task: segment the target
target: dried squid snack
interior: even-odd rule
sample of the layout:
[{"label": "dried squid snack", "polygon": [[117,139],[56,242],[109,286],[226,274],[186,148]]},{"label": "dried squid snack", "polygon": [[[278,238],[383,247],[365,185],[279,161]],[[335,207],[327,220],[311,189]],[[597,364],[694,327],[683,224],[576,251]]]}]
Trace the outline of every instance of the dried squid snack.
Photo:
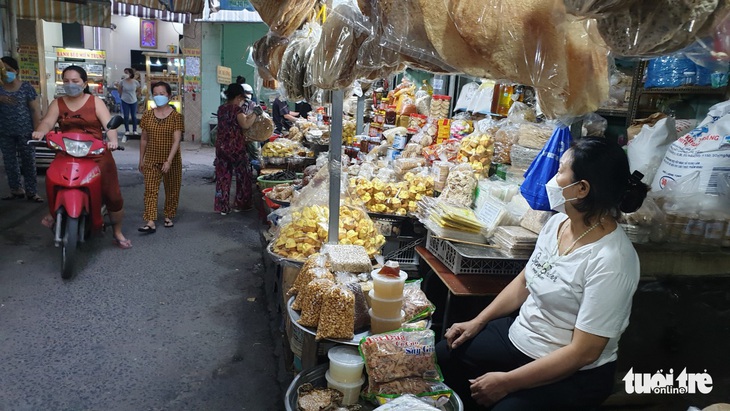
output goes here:
[{"label": "dried squid snack", "polygon": [[363,339],[359,345],[361,354],[365,360],[366,370],[370,381],[376,383],[382,383],[408,377],[418,377],[435,381],[442,381],[443,379],[436,363],[435,348],[435,333],[431,330],[424,330],[410,331],[404,330],[390,333],[373,335]]},{"label": "dried squid snack", "polygon": [[302,298],[301,305],[301,315],[298,323],[303,326],[310,327],[317,327],[320,319],[320,313],[322,305],[322,301],[325,294],[330,289],[335,286],[333,281],[326,279],[315,279],[308,284],[300,296]]},{"label": "dried squid snack", "polygon": [[322,299],[319,322],[317,326],[316,341],[324,338],[341,339],[352,339],[354,336],[354,324],[355,296],[350,290],[342,286],[335,286],[329,288],[324,294]]},{"label": "dried squid snack", "polygon": [[450,389],[443,383],[416,377],[407,377],[383,383],[370,382],[368,386],[368,393],[371,395],[397,395],[410,394],[419,395],[427,393],[446,391]]},{"label": "dried squid snack", "polygon": [[261,18],[269,27],[271,31],[285,37],[292,35],[307,19],[313,13],[317,0],[251,0],[251,3],[259,14]]},{"label": "dried squid snack", "polygon": [[271,32],[254,43],[253,48],[253,58],[258,70],[260,76],[265,80],[274,80],[278,77],[279,70],[282,64],[283,55],[289,42],[288,38],[280,36]]}]

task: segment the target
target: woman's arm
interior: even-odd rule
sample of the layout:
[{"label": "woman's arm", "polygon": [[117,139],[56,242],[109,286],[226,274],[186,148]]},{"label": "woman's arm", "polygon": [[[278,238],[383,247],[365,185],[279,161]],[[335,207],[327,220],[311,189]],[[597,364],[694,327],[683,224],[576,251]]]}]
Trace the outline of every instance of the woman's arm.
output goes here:
[{"label": "woman's arm", "polygon": [[525,273],[524,270],[506,286],[488,306],[473,319],[464,323],[456,323],[451,326],[445,334],[449,347],[453,349],[457,347],[477,335],[486,325],[489,321],[506,316],[519,309],[530,294],[526,287]]},{"label": "woman's arm", "polygon": [[[95,108],[97,119],[101,122],[103,130],[104,128],[105,130],[111,118],[111,115],[107,107],[100,98],[96,97],[92,95],[90,98],[93,98],[95,103]],[[107,139],[108,137],[107,147],[111,150],[115,150],[118,146],[118,138],[116,129],[107,130]]]},{"label": "woman's arm", "polygon": [[32,138],[35,140],[40,140],[50,131],[51,131],[58,120],[59,112],[57,100],[54,100],[50,105],[46,114],[36,127],[34,133],[33,131]]},{"label": "woman's arm", "polygon": [[472,396],[479,403],[486,406],[490,405],[498,401],[510,393],[551,383],[567,377],[597,360],[608,342],[608,338],[599,336],[575,329],[571,343],[545,356],[509,372],[494,372],[485,374],[471,381],[470,379]]},{"label": "woman's arm", "polygon": [[253,124],[257,116],[254,114],[246,115],[243,113],[239,113],[236,117],[238,123],[241,128],[246,129],[250,128]]},{"label": "woman's arm", "polygon": [[181,130],[175,130],[173,136],[173,144],[167,159],[162,168],[162,172],[165,173],[170,169],[172,161],[173,161],[174,157],[179,149],[180,144],[181,140],[182,132]]},{"label": "woman's arm", "polygon": [[34,130],[37,129],[41,121],[41,110],[38,96],[36,98],[28,102],[28,107],[30,111]]}]

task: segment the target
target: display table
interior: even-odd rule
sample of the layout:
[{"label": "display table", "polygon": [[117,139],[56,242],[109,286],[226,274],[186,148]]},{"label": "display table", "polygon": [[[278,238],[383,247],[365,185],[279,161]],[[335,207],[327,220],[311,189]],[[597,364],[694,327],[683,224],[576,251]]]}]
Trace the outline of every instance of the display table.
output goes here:
[{"label": "display table", "polygon": [[441,337],[443,338],[448,321],[449,314],[452,296],[461,297],[472,297],[495,296],[505,288],[514,278],[514,276],[506,275],[472,274],[465,274],[455,275],[435,256],[423,246],[417,246],[416,251],[423,261],[428,265],[430,269],[447,287],[447,293],[444,305],[444,313]]}]

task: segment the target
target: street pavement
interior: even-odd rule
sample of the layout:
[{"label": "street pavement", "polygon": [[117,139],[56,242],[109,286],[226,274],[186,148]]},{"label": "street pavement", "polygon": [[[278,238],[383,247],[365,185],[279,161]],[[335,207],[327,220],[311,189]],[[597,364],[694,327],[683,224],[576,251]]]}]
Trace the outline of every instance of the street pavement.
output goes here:
[{"label": "street pavement", "polygon": [[[112,244],[111,229],[79,247],[77,273],[70,281],[60,279],[60,249],[54,247],[51,233],[39,223],[48,206],[22,200],[0,201],[0,411],[75,410],[135,411],[148,410],[282,410],[285,387],[291,379],[283,362],[279,314],[272,313],[274,295],[267,282],[262,256],[259,219],[256,210],[224,216],[212,213],[214,186],[204,179],[213,175],[213,149],[196,142],[182,142],[184,173],[180,207],[174,228],[162,227],[162,193],[156,234],[141,234],[143,181],[137,169],[139,140],[129,140],[125,152],[115,151],[126,212],[124,231],[134,244],[131,250],[121,250]],[[0,197],[8,194],[4,170],[0,170]],[[43,174],[39,178],[40,195],[45,198]]]}]

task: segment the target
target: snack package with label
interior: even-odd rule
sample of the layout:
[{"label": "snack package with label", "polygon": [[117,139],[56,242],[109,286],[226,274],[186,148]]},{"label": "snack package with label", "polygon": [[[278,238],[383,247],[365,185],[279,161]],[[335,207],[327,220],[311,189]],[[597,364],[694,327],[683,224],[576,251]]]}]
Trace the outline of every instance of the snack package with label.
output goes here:
[{"label": "snack package with label", "polygon": [[393,332],[369,336],[363,339],[359,345],[359,350],[365,361],[366,372],[371,383],[385,383],[406,377],[417,377],[433,381],[444,381],[436,362],[435,349],[435,333],[431,330],[400,330]]},{"label": "snack package with label", "polygon": [[449,401],[449,398],[453,392],[450,388],[443,383],[417,377],[407,377],[384,383],[380,383],[370,382],[367,389],[368,395],[375,404],[385,404],[395,400],[404,395],[416,395],[421,404],[408,403],[415,408],[408,408],[408,410],[421,410],[440,409],[432,406],[442,406]]},{"label": "snack package with label", "polygon": [[465,207],[471,207],[474,200],[474,195],[477,184],[477,180],[474,175],[474,171],[469,164],[459,164],[450,170],[446,183],[446,186],[439,198],[446,202]]},{"label": "snack package with label", "polygon": [[429,404],[427,400],[412,394],[406,394],[397,397],[386,402],[375,409],[374,411],[440,411],[442,408],[437,408]]}]

